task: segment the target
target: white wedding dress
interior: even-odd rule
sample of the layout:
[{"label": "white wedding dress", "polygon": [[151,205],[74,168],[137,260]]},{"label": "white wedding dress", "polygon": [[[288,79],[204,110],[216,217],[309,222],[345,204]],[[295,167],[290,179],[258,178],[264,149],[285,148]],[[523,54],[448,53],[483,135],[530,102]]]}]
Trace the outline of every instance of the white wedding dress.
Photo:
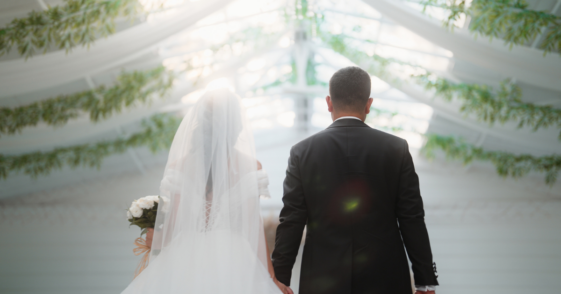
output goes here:
[{"label": "white wedding dress", "polygon": [[252,134],[245,119],[239,98],[227,90],[216,90],[205,94],[184,118],[175,136],[170,152],[160,189],[164,201],[160,201],[149,265],[122,293],[127,294],[181,294],[185,293],[210,294],[230,293],[237,294],[256,294],[281,293],[268,273],[265,241],[259,205],[259,197],[269,197],[267,173],[257,168]]}]

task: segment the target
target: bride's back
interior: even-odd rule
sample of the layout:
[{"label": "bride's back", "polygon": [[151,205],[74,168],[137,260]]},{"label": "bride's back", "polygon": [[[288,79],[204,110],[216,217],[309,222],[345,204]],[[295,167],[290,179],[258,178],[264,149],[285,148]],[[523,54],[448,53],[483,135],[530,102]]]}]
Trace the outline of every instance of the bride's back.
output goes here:
[{"label": "bride's back", "polygon": [[148,268],[136,279],[144,279],[141,286],[130,285],[130,293],[278,293],[278,289],[271,280],[267,271],[266,250],[259,208],[259,193],[258,186],[259,176],[252,135],[245,118],[239,97],[227,90],[217,90],[205,94],[184,118],[173,140],[160,189],[164,200],[159,207],[153,241],[153,251]]}]

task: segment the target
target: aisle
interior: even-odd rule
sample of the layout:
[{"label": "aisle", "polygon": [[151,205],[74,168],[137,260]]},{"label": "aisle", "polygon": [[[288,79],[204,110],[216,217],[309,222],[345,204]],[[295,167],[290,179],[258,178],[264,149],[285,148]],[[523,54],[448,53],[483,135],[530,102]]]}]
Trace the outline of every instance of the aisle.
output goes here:
[{"label": "aisle", "polygon": [[559,250],[561,246],[561,227],[558,222],[547,224],[531,223],[471,224],[462,225],[456,224],[433,224],[429,227],[433,249],[439,272],[439,281],[442,286],[438,288],[442,294],[452,293],[457,294],[477,293],[488,294],[512,294],[533,293],[538,294],[558,293],[561,288],[561,254]]},{"label": "aisle", "polygon": [[133,255],[134,239],[138,237],[140,231],[135,228],[128,229],[124,219],[118,219],[116,214],[103,221],[89,224],[83,222],[77,224],[61,223],[27,226],[19,226],[11,227],[4,225],[0,226],[1,237],[0,243],[0,293],[21,294],[39,293],[44,294],[111,294],[120,293],[134,277],[134,270],[140,258]]}]

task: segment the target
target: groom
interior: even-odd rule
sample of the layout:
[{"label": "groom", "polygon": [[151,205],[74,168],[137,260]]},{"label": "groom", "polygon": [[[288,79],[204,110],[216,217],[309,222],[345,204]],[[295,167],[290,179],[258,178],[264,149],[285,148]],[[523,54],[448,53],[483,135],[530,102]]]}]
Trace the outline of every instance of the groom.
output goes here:
[{"label": "groom", "polygon": [[275,249],[272,255],[276,279],[290,287],[291,273],[299,248],[305,226],[307,227],[301,270],[299,294],[412,294],[411,281],[407,255],[411,261],[417,293],[433,293],[437,282],[436,267],[433,262],[429,239],[424,220],[423,204],[419,189],[419,182],[406,140],[369,127],[364,122],[372,104],[370,75],[358,67],[347,67],[336,72],[329,81],[329,94],[326,98],[328,108],[334,122],[327,129],[300,142],[291,149],[284,185],[283,208],[280,214],[280,224],[277,229]]}]

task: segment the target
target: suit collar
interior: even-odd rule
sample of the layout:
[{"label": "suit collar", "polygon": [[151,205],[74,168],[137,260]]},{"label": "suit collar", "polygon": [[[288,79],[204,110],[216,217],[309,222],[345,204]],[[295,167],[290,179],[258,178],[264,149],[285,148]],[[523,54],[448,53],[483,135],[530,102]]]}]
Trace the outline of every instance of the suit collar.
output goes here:
[{"label": "suit collar", "polygon": [[347,127],[369,127],[365,123],[360,120],[354,119],[341,119],[332,123],[328,128]]}]

